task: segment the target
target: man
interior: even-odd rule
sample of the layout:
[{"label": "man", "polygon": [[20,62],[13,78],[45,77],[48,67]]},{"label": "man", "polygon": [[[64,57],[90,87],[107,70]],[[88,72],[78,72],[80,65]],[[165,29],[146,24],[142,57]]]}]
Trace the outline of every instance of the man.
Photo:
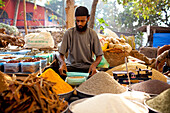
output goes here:
[{"label": "man", "polygon": [[[76,9],[75,14],[76,23],[76,27],[71,28],[66,31],[63,37],[62,43],[60,49],[59,47],[59,51],[60,55],[59,54],[60,67],[59,69],[60,75],[66,76],[65,72],[86,72],[91,73],[91,76],[95,74],[97,65],[99,64],[102,59],[103,51],[102,51],[100,43],[98,37],[96,33],[93,29],[87,27],[90,16],[86,7],[81,6]],[[65,58],[64,56],[68,51],[68,56],[65,63]],[[96,60],[94,62],[93,59],[93,52],[96,56]]]}]

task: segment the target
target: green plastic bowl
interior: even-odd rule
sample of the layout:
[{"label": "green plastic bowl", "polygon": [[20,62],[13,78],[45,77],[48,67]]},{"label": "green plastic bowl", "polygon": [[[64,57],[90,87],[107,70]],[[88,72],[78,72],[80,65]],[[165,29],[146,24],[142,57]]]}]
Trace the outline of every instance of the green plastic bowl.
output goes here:
[{"label": "green plastic bowl", "polygon": [[[71,85],[76,85],[74,86],[79,85],[82,83],[86,81],[86,77],[81,76],[83,77],[79,76],[75,77],[77,76],[73,77],[66,77],[66,82]],[[77,77],[81,77],[82,78],[77,78]]]},{"label": "green plastic bowl", "polygon": [[89,75],[89,73],[76,72],[66,72],[68,78],[69,77],[82,76],[87,78]]}]

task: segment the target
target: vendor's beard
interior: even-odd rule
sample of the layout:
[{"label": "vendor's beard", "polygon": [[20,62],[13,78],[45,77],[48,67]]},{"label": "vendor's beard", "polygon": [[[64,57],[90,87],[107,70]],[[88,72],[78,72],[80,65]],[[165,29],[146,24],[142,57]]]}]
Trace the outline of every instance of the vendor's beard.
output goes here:
[{"label": "vendor's beard", "polygon": [[82,32],[86,31],[88,23],[87,21],[85,25],[86,26],[81,27],[83,28],[79,28],[79,26],[77,24],[76,22],[76,27],[77,31]]}]

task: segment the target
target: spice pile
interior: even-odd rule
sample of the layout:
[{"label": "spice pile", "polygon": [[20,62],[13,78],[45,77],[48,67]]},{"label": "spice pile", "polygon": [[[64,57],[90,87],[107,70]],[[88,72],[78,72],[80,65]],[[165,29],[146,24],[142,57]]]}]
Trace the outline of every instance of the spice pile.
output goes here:
[{"label": "spice pile", "polygon": [[126,99],[119,95],[115,94],[101,94],[87,99],[82,102],[76,104],[71,107],[72,108],[71,110],[75,113],[148,113],[148,109],[145,107],[141,105],[140,106]]},{"label": "spice pile", "polygon": [[143,104],[144,104],[144,100],[148,99],[149,97],[150,99],[150,95],[146,93],[138,91],[127,91],[127,92],[120,94],[125,98],[129,100],[136,101],[137,101]]},{"label": "spice pile", "polygon": [[166,90],[159,95],[154,98],[147,101],[146,102],[147,105],[156,110],[162,113],[170,113],[170,88]]},{"label": "spice pile", "polygon": [[107,73],[103,72],[99,72],[95,74],[90,78],[86,81],[81,84],[78,88],[79,91],[90,94],[95,95],[101,94],[104,93],[109,93],[118,94],[122,93],[126,91],[126,89],[122,86],[115,80],[114,80],[112,76],[111,76]]},{"label": "spice pile", "polygon": [[137,91],[141,91],[146,93],[155,94],[159,94],[165,90],[169,88],[170,88],[170,85],[167,83],[157,80],[147,80],[149,81],[144,81],[140,83],[132,84],[134,85],[130,86],[130,89]]},{"label": "spice pile", "polygon": [[54,90],[56,94],[61,94],[69,92],[73,90],[73,88],[67,83],[53,70],[49,68],[50,69],[48,69],[43,73],[39,76],[41,76],[45,78],[48,78],[46,79],[52,82],[53,82],[57,83],[53,86],[53,90]]},{"label": "spice pile", "polygon": [[34,112],[39,113],[37,112],[46,113],[52,113],[50,112],[60,113],[65,110],[68,106],[68,104],[64,99],[62,100],[60,100],[56,93],[52,90],[52,86],[56,83],[53,83],[41,77],[34,77],[30,75],[30,76],[27,77],[24,82],[14,81],[10,84],[9,89],[0,94],[0,111],[4,113],[15,113],[22,112],[20,113],[29,112]]},{"label": "spice pile", "polygon": [[[130,71],[136,74],[136,67],[143,69],[147,69],[147,68],[147,66],[142,64],[138,63],[129,62],[127,65],[128,69],[128,71]],[[152,69],[152,73],[151,79],[155,80],[159,80],[162,81],[167,82],[167,78],[160,72],[154,69]],[[126,64],[121,64],[123,65],[120,65],[108,70],[109,71],[105,71],[111,75],[113,75],[113,71],[126,71]],[[150,66],[148,69],[151,69]]]},{"label": "spice pile", "polygon": [[11,77],[7,75],[0,71],[0,93],[4,91],[5,89],[6,91],[9,85],[8,81],[12,81]]}]

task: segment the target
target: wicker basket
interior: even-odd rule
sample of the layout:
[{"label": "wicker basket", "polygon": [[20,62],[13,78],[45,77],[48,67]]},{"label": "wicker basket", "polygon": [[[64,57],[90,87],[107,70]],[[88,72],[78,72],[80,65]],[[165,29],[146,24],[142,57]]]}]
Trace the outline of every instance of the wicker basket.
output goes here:
[{"label": "wicker basket", "polygon": [[125,57],[129,55],[129,53],[125,52],[104,52],[104,56],[108,63],[109,63],[110,67],[114,67],[119,65],[125,63]]}]

